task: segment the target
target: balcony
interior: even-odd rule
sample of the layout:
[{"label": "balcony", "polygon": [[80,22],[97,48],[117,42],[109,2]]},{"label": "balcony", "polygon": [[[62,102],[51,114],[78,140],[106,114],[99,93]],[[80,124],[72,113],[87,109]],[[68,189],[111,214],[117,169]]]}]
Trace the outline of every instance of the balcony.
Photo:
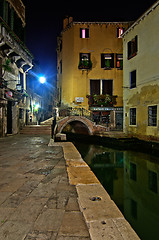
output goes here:
[{"label": "balcony", "polygon": [[32,67],[32,62],[33,56],[22,41],[19,38],[10,28],[4,20],[0,17],[1,32],[0,37],[0,48],[4,54],[5,55],[6,55],[9,57],[14,57],[16,62],[17,61],[20,59],[23,60],[23,64],[21,65],[26,65],[26,64]]},{"label": "balcony", "polygon": [[89,107],[114,107],[114,104],[115,106],[117,102],[116,101],[117,96],[111,96],[108,94],[104,94],[106,95],[89,95],[85,96],[88,98],[88,103]]}]

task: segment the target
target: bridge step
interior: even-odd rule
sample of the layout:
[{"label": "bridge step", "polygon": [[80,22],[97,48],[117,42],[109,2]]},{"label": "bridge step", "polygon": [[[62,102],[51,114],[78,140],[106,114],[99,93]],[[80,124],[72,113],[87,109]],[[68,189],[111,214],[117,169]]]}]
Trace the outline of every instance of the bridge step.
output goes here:
[{"label": "bridge step", "polygon": [[53,119],[53,117],[50,118],[40,123],[40,125],[44,126],[42,125],[48,125],[49,127],[52,123]]},{"label": "bridge step", "polygon": [[24,127],[20,132],[20,134],[31,135],[51,135],[51,126],[41,125],[28,125]]}]

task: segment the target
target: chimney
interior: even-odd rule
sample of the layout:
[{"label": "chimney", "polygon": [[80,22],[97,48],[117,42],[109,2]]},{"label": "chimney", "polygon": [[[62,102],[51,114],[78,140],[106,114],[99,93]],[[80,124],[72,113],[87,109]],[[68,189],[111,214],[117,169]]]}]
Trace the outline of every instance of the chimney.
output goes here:
[{"label": "chimney", "polygon": [[66,16],[63,21],[63,29],[66,29],[69,25],[70,24],[73,22],[73,17]]}]

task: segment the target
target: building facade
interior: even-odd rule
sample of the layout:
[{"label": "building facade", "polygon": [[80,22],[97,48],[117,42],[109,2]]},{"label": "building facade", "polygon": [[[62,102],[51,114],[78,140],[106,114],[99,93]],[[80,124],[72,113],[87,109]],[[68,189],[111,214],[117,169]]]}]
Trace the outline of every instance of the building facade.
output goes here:
[{"label": "building facade", "polygon": [[26,124],[29,110],[26,103],[26,98],[28,95],[26,92],[26,84],[27,72],[33,67],[32,62],[33,56],[27,48],[24,43],[25,29],[25,7],[21,0],[14,1],[12,0],[0,0],[0,136],[4,136],[8,134],[14,134],[18,133],[21,127]]},{"label": "building facade", "polygon": [[125,133],[131,136],[136,136],[145,139],[154,139],[159,137],[159,120],[158,116],[159,106],[159,100],[158,96],[159,92],[159,69],[158,65],[159,61],[159,46],[158,48],[159,36],[158,26],[159,18],[159,0],[154,5],[143,14],[123,35],[123,45],[124,53],[123,51],[124,67],[124,80],[123,84],[124,96],[124,129]]},{"label": "building facade", "polygon": [[57,66],[58,70],[57,81],[57,86],[59,90],[59,101],[62,106],[75,107],[80,107],[91,110],[96,120],[102,119],[102,121],[107,122],[111,128],[118,126],[122,129],[123,91],[122,87],[123,83],[123,48],[121,34],[132,24],[129,22],[74,22],[72,18],[65,18],[62,32],[59,38],[58,36],[57,57]]}]

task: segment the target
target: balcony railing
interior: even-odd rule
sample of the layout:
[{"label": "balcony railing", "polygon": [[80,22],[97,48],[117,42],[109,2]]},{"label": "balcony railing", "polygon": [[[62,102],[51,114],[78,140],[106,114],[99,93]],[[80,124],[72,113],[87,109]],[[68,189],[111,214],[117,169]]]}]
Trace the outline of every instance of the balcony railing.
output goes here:
[{"label": "balcony railing", "polygon": [[105,94],[101,95],[89,95],[85,96],[88,98],[88,103],[89,107],[114,107],[112,106],[116,105],[117,102],[116,101],[117,96],[112,96],[108,94],[103,95]]}]

